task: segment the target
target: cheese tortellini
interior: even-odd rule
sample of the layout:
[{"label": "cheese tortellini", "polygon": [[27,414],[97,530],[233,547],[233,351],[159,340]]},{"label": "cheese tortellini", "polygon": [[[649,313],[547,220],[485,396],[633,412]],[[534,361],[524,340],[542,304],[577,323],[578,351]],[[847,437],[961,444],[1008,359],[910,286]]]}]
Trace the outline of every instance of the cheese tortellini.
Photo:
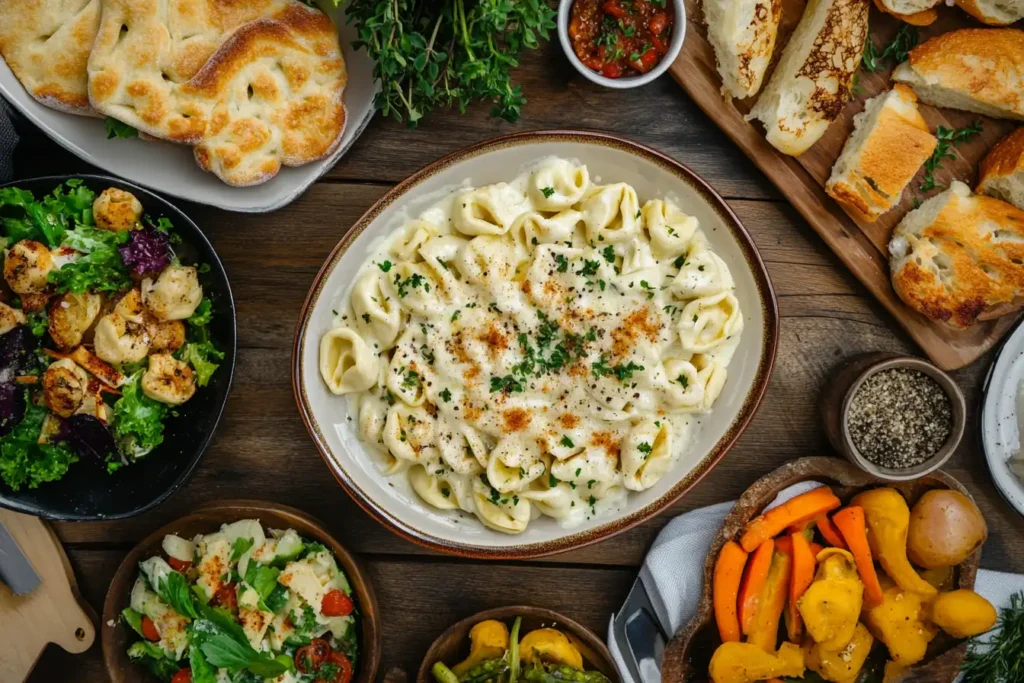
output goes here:
[{"label": "cheese tortellini", "polygon": [[666,196],[641,201],[633,187],[624,183],[598,184],[586,167],[567,159],[546,159],[511,182],[457,190],[399,226],[367,259],[338,310],[335,327],[321,339],[320,370],[331,392],[356,396],[356,432],[376,455],[382,476],[406,476],[411,491],[427,506],[450,514],[470,513],[491,530],[516,535],[541,515],[572,524],[597,517],[630,492],[650,489],[671,470],[687,447],[701,415],[709,412],[726,385],[728,364],[744,326],[729,265],[711,249],[698,220]]}]

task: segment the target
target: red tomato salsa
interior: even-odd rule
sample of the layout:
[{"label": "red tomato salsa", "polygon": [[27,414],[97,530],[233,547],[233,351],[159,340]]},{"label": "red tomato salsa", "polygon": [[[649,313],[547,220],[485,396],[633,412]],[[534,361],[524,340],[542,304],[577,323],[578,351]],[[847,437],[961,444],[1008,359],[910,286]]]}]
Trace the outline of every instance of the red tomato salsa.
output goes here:
[{"label": "red tomato salsa", "polygon": [[590,69],[608,78],[634,76],[648,72],[658,64],[668,51],[674,24],[674,8],[670,0],[575,0],[572,6],[569,33],[577,57]]}]

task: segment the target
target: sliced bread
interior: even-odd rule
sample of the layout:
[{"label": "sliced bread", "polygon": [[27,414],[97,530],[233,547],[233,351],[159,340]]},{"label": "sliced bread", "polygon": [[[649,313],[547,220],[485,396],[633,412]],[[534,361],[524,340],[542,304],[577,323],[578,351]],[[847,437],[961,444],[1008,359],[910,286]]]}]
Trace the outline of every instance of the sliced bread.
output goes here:
[{"label": "sliced bread", "polygon": [[917,108],[917,98],[908,86],[897,84],[894,88],[867,101],[864,111],[853,117],[854,128],[833,168],[825,187],[826,192],[840,203],[855,219],[870,223],[892,208],[899,200],[904,189],[931,154],[938,141],[929,131],[926,123]]},{"label": "sliced bread", "polygon": [[715,52],[717,67],[722,80],[722,91],[724,95],[741,99],[754,96],[760,88],[774,49],[779,22],[782,12],[782,0],[704,0],[703,8],[707,25],[707,36]]},{"label": "sliced bread", "polygon": [[768,142],[785,154],[798,156],[812,146],[839,115],[848,101],[853,77],[859,67],[868,30],[869,0],[809,0],[799,23],[789,40],[770,80],[747,117],[760,120],[765,127]]},{"label": "sliced bread", "polygon": [[998,142],[985,157],[980,165],[979,174],[980,179],[977,191],[1013,204],[1024,211],[1024,127],[1017,129]]},{"label": "sliced bread", "polygon": [[1010,204],[985,195],[974,195],[964,183],[955,180],[948,190],[927,200],[918,208],[908,213],[894,230],[889,246],[892,283],[898,295],[910,306],[930,319],[943,322],[955,327],[963,327],[1017,310],[1024,301],[1024,212]]},{"label": "sliced bread", "polygon": [[931,105],[964,110],[999,118],[1024,119],[1024,31],[1015,29],[977,28],[953,31],[932,38],[912,50],[907,61],[899,65],[893,73],[893,80],[910,85],[921,100]]},{"label": "sliced bread", "polygon": [[912,15],[932,9],[939,4],[941,0],[878,0],[884,11],[894,15]]},{"label": "sliced bread", "polygon": [[1024,18],[1024,0],[956,0],[956,5],[983,23],[996,26],[1004,26],[1009,25]]}]

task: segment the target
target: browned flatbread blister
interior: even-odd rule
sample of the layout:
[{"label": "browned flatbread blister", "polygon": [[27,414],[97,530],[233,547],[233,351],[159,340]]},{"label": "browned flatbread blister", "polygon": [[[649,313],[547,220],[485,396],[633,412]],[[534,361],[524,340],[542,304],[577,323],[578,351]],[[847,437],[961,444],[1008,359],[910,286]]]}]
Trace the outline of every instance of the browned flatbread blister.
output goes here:
[{"label": "browned flatbread blister", "polygon": [[0,0],[0,53],[29,94],[44,105],[64,112],[82,115],[97,115],[90,104],[87,89],[86,66],[100,20],[100,0]]},{"label": "browned flatbread blister", "polygon": [[282,165],[297,166],[326,157],[337,148],[345,125],[345,111],[342,98],[347,76],[335,25],[325,14],[293,0],[103,0],[99,31],[89,62],[89,95],[96,109],[155,137],[196,146],[197,163],[230,185],[243,186],[261,183],[276,175]]}]

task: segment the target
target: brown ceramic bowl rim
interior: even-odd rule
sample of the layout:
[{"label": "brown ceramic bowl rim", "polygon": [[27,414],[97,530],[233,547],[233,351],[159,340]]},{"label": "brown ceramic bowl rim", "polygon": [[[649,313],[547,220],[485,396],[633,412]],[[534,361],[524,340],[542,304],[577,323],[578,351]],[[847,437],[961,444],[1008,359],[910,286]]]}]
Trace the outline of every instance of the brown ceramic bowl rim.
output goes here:
[{"label": "brown ceramic bowl rim", "polygon": [[[477,559],[529,559],[577,549],[617,535],[657,515],[682,497],[717,465],[749,425],[767,390],[776,355],[779,331],[778,303],[766,267],[749,233],[722,197],[703,179],[686,166],[655,149],[620,136],[584,130],[548,130],[511,134],[480,142],[452,153],[418,171],[388,191],[361,216],[332,251],[316,276],[298,317],[292,351],[292,386],[300,416],[319,453],[338,482],[362,509],[396,534],[418,545],[442,553]],[[312,310],[319,298],[327,277],[353,242],[383,210],[428,178],[467,159],[508,147],[559,142],[585,143],[624,151],[657,165],[691,187],[723,221],[740,248],[756,285],[764,321],[762,352],[754,378],[741,407],[728,430],[696,467],[660,498],[629,514],[589,530],[550,540],[526,544],[495,547],[466,544],[436,537],[406,524],[378,506],[371,496],[361,489],[331,457],[306,395],[301,370],[302,348]]]},{"label": "brown ceramic bowl rim", "polygon": [[449,636],[461,630],[468,632],[471,627],[480,622],[491,619],[504,622],[510,622],[518,616],[533,616],[544,622],[551,622],[583,641],[597,657],[602,658],[603,662],[590,662],[595,667],[617,673],[617,668],[609,650],[601,638],[585,626],[562,614],[549,609],[523,605],[514,605],[488,609],[469,616],[453,624],[438,636],[428,649],[417,673],[416,683],[435,683],[430,670],[437,658],[436,652]]},{"label": "brown ceramic bowl rim", "polygon": [[[101,625],[102,655],[112,683],[122,683],[121,669],[128,660],[125,650],[116,648],[113,638],[114,630],[126,628],[120,617],[122,609],[128,605],[128,592],[115,592],[115,586],[130,587],[139,562],[144,556],[160,552],[160,544],[164,536],[180,529],[184,524],[202,520],[204,514],[215,512],[230,512],[233,520],[256,518],[270,514],[289,520],[289,524],[298,524],[306,528],[297,531],[302,535],[313,538],[329,547],[339,561],[351,585],[357,607],[360,611],[360,657],[357,666],[359,674],[354,683],[374,683],[382,654],[382,629],[378,604],[367,572],[354,555],[330,533],[325,524],[311,515],[293,507],[267,501],[242,499],[219,501],[198,507],[190,513],[164,525],[151,533],[133,547],[120,564],[112,579],[104,601]],[[214,522],[217,528],[225,522]]]},{"label": "brown ceramic bowl rim", "polygon": [[[842,402],[840,424],[842,442],[846,453],[857,466],[877,478],[888,481],[906,481],[918,478],[941,468],[956,450],[964,434],[966,418],[966,401],[955,381],[946,373],[933,364],[923,359],[909,356],[893,356],[875,361],[863,370],[851,384]],[[949,436],[941,448],[923,463],[907,469],[894,469],[877,465],[869,460],[858,451],[849,432],[849,413],[853,398],[866,380],[877,373],[894,368],[905,368],[919,371],[935,380],[950,399],[952,415],[952,428]]]}]

